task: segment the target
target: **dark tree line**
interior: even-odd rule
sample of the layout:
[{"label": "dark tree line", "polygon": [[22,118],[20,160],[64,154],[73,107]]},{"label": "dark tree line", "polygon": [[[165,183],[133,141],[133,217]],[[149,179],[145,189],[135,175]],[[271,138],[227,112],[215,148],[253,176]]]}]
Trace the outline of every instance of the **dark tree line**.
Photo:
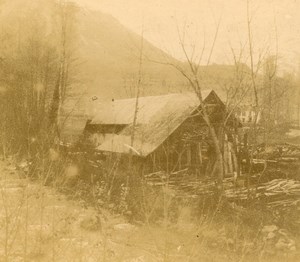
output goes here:
[{"label": "dark tree line", "polygon": [[[46,151],[53,146],[59,135],[59,127],[58,120],[61,106],[64,100],[68,95],[68,90],[72,88],[72,76],[74,63],[76,36],[76,17],[77,7],[70,3],[54,1],[34,1],[27,4],[24,0],[22,4],[13,2],[3,4],[0,18],[2,25],[0,32],[0,119],[0,138],[1,152],[5,155],[11,154],[26,155],[33,158],[39,152]],[[18,10],[11,11],[17,4]]]}]

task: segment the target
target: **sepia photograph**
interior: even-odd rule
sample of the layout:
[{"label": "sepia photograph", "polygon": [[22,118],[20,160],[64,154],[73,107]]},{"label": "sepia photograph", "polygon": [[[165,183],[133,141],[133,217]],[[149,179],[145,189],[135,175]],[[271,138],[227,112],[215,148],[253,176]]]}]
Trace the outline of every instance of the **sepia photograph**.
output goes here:
[{"label": "sepia photograph", "polygon": [[300,262],[300,0],[24,0],[0,0],[0,262],[274,262]]}]

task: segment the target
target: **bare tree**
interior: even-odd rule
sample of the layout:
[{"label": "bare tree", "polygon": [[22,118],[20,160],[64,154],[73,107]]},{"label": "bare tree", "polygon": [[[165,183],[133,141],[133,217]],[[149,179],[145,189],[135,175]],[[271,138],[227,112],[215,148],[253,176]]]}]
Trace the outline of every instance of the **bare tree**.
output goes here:
[{"label": "bare tree", "polygon": [[59,46],[59,63],[56,83],[54,89],[52,102],[51,109],[49,117],[51,126],[54,126],[58,135],[59,135],[59,115],[61,112],[61,107],[65,100],[67,93],[67,89],[70,83],[70,67],[71,69],[73,58],[74,60],[73,48],[75,40],[74,37],[74,23],[75,25],[77,7],[72,3],[62,0],[57,4],[58,14],[58,26],[60,29],[60,35],[58,38],[60,39]]},{"label": "bare tree", "polygon": [[[184,55],[188,65],[187,67],[167,61],[167,62],[156,61],[150,60],[150,61],[163,64],[168,65],[174,68],[186,79],[193,91],[197,96],[199,100],[200,105],[200,109],[198,113],[202,116],[208,128],[211,139],[213,144],[215,157],[215,161],[212,172],[212,176],[217,178],[217,183],[219,192],[222,192],[223,188],[224,166],[224,162],[222,150],[223,137],[223,129],[215,127],[210,118],[210,114],[205,104],[203,99],[202,92],[205,88],[202,84],[201,73],[201,65],[206,47],[204,42],[202,49],[199,55],[195,55],[196,51],[194,44],[192,52],[189,56],[185,43],[185,32],[186,28],[184,28],[182,35],[177,25],[177,30],[179,38],[179,42]],[[210,47],[206,64],[208,66],[211,60],[218,34],[220,25],[221,19],[220,19],[217,24],[212,43]]]}]

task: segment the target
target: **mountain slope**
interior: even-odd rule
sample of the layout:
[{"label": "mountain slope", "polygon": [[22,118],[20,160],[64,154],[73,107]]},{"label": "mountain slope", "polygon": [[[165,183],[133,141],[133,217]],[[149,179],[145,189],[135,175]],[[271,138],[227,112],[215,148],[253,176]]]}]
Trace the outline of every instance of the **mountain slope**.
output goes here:
[{"label": "mountain slope", "polygon": [[[130,91],[134,86],[138,77],[139,67],[139,58],[141,50],[141,37],[122,26],[117,20],[110,16],[99,12],[84,10],[82,9],[78,15],[78,19],[80,40],[80,56],[83,61],[83,67],[85,83],[88,87],[88,92],[99,94],[103,97],[112,98],[117,98],[134,95]],[[184,80],[175,70],[169,66],[151,62],[148,60],[163,61],[170,61],[174,63],[180,63],[144,39],[142,52],[143,56],[142,65],[142,88],[145,95],[178,91],[182,88]]]}]

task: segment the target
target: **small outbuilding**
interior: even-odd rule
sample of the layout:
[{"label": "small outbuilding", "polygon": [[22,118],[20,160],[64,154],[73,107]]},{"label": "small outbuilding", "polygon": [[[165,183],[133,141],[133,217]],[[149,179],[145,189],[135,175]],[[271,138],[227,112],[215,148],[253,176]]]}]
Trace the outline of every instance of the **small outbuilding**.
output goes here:
[{"label": "small outbuilding", "polygon": [[[147,172],[154,172],[162,170],[169,172],[174,172],[186,169],[195,171],[199,174],[209,173],[214,163],[214,148],[208,132],[208,128],[202,117],[199,99],[195,93],[178,93],[164,95],[115,100],[108,103],[98,103],[94,110],[93,117],[87,122],[84,132],[84,140],[104,157],[114,155],[125,158],[129,156],[142,165]],[[239,120],[231,118],[224,130],[223,125],[227,107],[213,90],[206,90],[202,92],[203,101],[210,115],[210,119],[217,131],[225,130],[225,135],[220,139],[224,139],[224,155],[227,160],[225,169],[227,173],[233,173],[237,167],[237,161],[233,146],[235,138],[232,131],[240,126]]]}]

